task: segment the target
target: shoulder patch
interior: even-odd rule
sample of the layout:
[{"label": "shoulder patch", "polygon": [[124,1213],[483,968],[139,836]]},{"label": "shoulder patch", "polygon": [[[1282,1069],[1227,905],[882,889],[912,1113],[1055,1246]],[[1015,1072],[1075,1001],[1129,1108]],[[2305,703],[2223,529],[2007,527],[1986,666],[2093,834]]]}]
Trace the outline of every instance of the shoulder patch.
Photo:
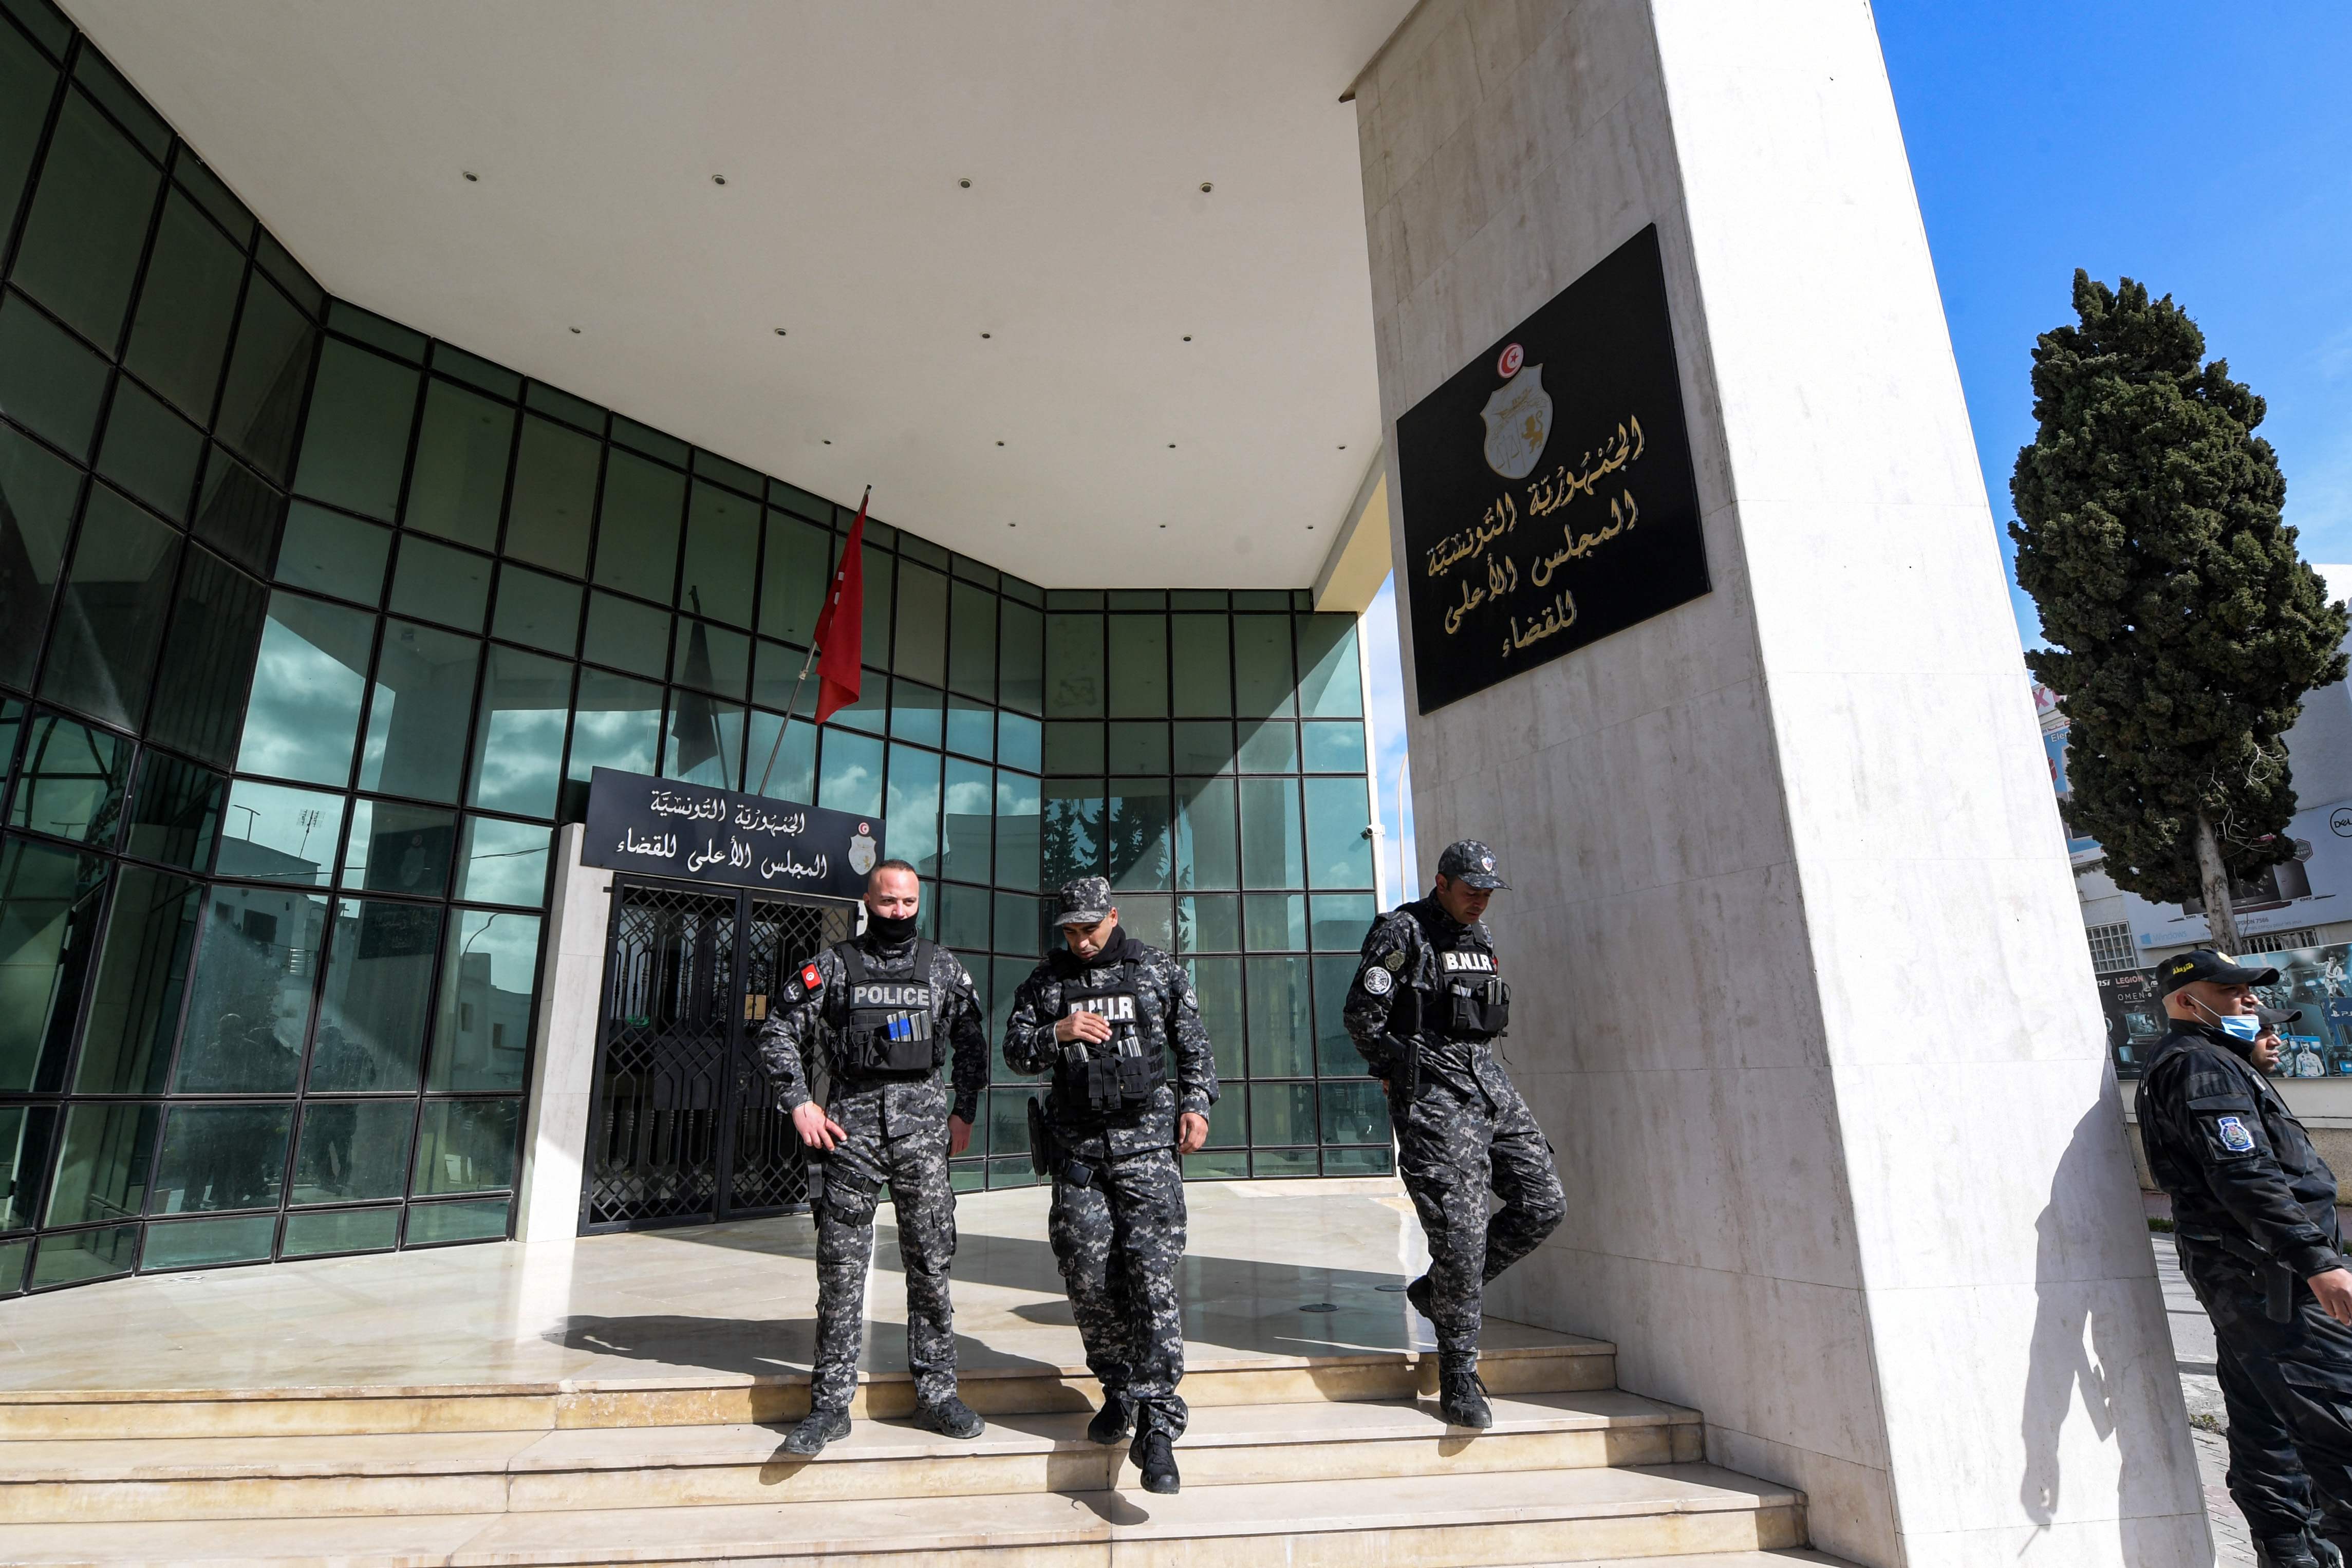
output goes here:
[{"label": "shoulder patch", "polygon": [[2240,1116],[2225,1115],[2217,1119],[2216,1132],[2223,1147],[2234,1152],[2249,1152],[2254,1148],[2254,1140]]},{"label": "shoulder patch", "polygon": [[822,973],[815,963],[810,962],[800,973],[799,978],[803,987],[810,993],[820,991],[824,981]]},{"label": "shoulder patch", "polygon": [[1400,972],[1404,961],[1404,954],[1402,947],[1392,949],[1381,957],[1381,963],[1389,971],[1392,973]]},{"label": "shoulder patch", "polygon": [[1370,966],[1361,974],[1361,984],[1366,993],[1375,996],[1383,995],[1389,993],[1393,984],[1390,970],[1378,966]]}]

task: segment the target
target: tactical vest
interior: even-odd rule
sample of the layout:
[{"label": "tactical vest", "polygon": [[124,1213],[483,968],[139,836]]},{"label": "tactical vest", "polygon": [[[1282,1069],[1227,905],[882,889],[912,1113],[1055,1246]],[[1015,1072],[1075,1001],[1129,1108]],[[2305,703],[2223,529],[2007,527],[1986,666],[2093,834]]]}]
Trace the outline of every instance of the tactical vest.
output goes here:
[{"label": "tactical vest", "polygon": [[1449,949],[1436,948],[1433,1004],[1424,1010],[1425,1023],[1449,1037],[1486,1040],[1506,1034],[1509,1018],[1509,988],[1501,978],[1496,956],[1487,949],[1465,945]]},{"label": "tactical vest", "polygon": [[836,946],[846,973],[831,1022],[842,1038],[838,1061],[845,1075],[852,1077],[930,1073],[935,1068],[934,1034],[935,996],[929,979],[935,945],[920,939],[915,944],[913,976],[906,980],[869,979],[864,952],[855,941]]},{"label": "tactical vest", "polygon": [[1164,1080],[1164,1050],[1156,1030],[1149,1028],[1139,997],[1135,963],[1125,962],[1085,972],[1077,980],[1062,983],[1060,1016],[1066,1018],[1078,1012],[1092,1012],[1104,1017],[1112,1030],[1109,1041],[1094,1043],[1075,1040],[1064,1043],[1055,1068],[1054,1091],[1060,1107],[1068,1114],[1105,1117],[1144,1105]]}]

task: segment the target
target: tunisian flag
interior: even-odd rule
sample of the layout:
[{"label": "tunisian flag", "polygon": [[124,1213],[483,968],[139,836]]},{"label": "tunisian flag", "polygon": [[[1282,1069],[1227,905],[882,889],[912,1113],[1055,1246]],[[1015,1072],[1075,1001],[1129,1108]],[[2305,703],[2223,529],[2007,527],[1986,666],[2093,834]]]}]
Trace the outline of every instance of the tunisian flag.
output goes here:
[{"label": "tunisian flag", "polygon": [[821,726],[835,711],[857,700],[861,685],[863,597],[862,578],[862,534],[871,493],[868,488],[848,537],[814,631],[820,684],[815,712],[816,722]]}]

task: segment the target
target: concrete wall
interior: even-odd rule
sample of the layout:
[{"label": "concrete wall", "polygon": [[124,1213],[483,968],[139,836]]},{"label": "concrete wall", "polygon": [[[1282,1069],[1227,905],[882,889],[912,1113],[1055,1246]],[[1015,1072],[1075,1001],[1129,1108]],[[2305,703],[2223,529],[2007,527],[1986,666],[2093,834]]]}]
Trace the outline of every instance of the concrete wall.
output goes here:
[{"label": "concrete wall", "polygon": [[1713,1458],[1807,1489],[1815,1543],[1868,1564],[2189,1565],[2211,1552],[2080,921],[1978,467],[1876,37],[1860,0],[1426,0],[1367,69],[1357,93],[1384,419],[1397,416],[1648,222],[1659,224],[1715,588],[1707,597],[1409,723],[1422,837],[1493,841],[1517,889],[1494,912],[1519,1001],[1507,1055],[1564,1161],[1571,1217],[1490,1300],[1495,1311],[1616,1340],[1624,1384],[1704,1408]]}]

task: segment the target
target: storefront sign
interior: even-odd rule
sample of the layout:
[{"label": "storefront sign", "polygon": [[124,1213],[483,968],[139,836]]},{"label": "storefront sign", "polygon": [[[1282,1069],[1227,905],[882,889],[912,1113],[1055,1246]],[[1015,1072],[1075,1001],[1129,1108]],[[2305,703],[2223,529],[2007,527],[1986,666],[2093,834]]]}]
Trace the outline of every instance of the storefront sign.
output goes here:
[{"label": "storefront sign", "polygon": [[[2336,900],[2352,894],[2352,839],[2333,830],[2332,823],[2352,802],[2336,801],[2297,812],[2288,827],[2294,856],[2240,881],[2233,891],[2233,913],[2241,937],[2311,927],[2352,917]],[[2202,944],[2210,940],[2200,900],[2186,904],[2156,904],[2135,894],[2126,894],[2125,910],[2140,949],[2155,950]]]},{"label": "storefront sign", "polygon": [[1707,593],[1710,588],[1656,229],[1652,225],[1579,279],[1401,417],[1397,434],[1404,555],[1420,710],[1426,713]]},{"label": "storefront sign", "polygon": [[883,858],[881,820],[677,781],[600,768],[593,769],[585,818],[583,860],[588,865],[666,877],[845,900],[861,897],[868,871]]}]

